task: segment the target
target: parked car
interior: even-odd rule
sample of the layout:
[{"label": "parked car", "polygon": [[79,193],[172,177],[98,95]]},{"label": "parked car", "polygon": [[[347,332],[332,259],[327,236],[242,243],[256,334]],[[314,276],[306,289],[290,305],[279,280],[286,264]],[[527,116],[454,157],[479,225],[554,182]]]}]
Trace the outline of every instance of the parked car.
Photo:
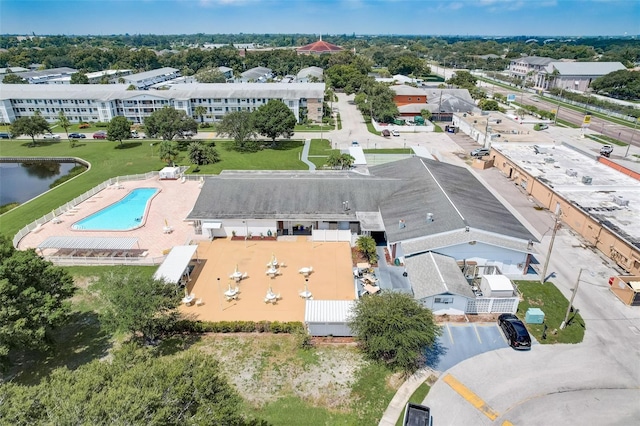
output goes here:
[{"label": "parked car", "polygon": [[359,143],[356,141],[352,141],[352,146],[359,146]]},{"label": "parked car", "polygon": [[104,131],[99,131],[95,133],[94,132],[93,137],[92,135],[93,139],[106,139],[107,137],[107,133]]},{"label": "parked car", "polygon": [[470,156],[473,157],[483,157],[490,154],[490,150],[486,148],[477,148],[470,152]]},{"label": "parked car", "polygon": [[506,313],[500,315],[498,318],[498,324],[502,330],[511,347],[520,350],[526,350],[531,349],[531,338],[523,322],[513,314]]},{"label": "parked car", "polygon": [[392,134],[391,133],[388,129],[384,129],[384,131],[383,129],[381,133],[383,137],[388,137]]},{"label": "parked car", "polygon": [[86,135],[81,133],[72,133],[67,136],[71,139],[82,139],[86,138]]},{"label": "parked car", "polygon": [[2,132],[1,134],[0,132],[0,139],[12,139],[13,135],[10,133],[6,132]]},{"label": "parked car", "polygon": [[60,139],[60,135],[56,134],[48,133],[46,133],[42,135],[42,139]]},{"label": "parked car", "polygon": [[605,157],[610,157],[610,155],[613,151],[613,147],[610,145],[604,145],[600,150],[600,155],[604,156]]},{"label": "parked car", "polygon": [[391,133],[391,135],[396,137],[400,136],[400,132],[397,130],[392,130]]}]

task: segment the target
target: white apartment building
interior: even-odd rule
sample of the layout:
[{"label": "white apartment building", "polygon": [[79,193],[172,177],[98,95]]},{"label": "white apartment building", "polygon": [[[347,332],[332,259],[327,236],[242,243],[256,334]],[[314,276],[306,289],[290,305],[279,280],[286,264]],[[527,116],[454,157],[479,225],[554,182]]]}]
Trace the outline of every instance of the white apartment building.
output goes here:
[{"label": "white apartment building", "polygon": [[207,110],[203,121],[213,122],[222,120],[225,114],[236,111],[252,111],[272,99],[280,100],[289,107],[299,122],[302,109],[306,108],[308,117],[311,121],[320,122],[322,114],[322,107],[325,85],[320,83],[284,84],[280,83],[260,84],[226,83],[214,84],[195,83],[174,85],[167,90],[127,90],[127,84],[101,85],[0,85],[0,122],[13,122],[16,118],[34,115],[38,111],[48,122],[55,122],[61,110],[73,122],[107,122],[116,116],[124,116],[133,123],[143,123],[145,118],[158,109],[168,106],[184,111],[190,116],[200,121],[195,112],[195,107],[202,106]]}]

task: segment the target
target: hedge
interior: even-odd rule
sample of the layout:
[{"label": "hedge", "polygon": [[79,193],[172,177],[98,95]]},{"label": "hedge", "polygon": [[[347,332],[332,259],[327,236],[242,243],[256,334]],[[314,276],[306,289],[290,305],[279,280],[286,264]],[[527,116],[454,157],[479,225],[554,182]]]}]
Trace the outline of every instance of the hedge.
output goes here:
[{"label": "hedge", "polygon": [[212,332],[215,333],[239,333],[241,332],[276,333],[294,334],[305,330],[304,325],[300,322],[277,322],[261,321],[257,322],[251,321],[223,321],[219,322],[201,321],[182,320],[177,322],[172,331],[179,332],[202,333]]}]

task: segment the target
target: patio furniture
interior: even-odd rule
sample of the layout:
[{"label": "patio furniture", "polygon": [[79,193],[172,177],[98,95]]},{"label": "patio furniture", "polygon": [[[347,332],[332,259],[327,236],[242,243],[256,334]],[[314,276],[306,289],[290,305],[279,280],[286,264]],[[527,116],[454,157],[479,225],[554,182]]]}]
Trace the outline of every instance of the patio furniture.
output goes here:
[{"label": "patio furniture", "polygon": [[271,266],[266,272],[266,275],[272,275],[270,276],[275,277],[277,274],[278,276],[278,271],[275,267]]},{"label": "patio furniture", "polygon": [[202,299],[203,298],[199,298],[198,300],[197,298],[196,305],[197,306],[202,306],[204,303]]},{"label": "patio furniture", "polygon": [[187,295],[182,299],[182,301],[185,305],[189,306],[192,304],[193,304],[195,298],[195,294],[192,293]]},{"label": "patio furniture", "polygon": [[302,275],[308,276],[312,271],[313,273],[313,269],[310,265],[310,267],[304,267],[299,270],[299,273],[304,274]]},{"label": "patio furniture", "polygon": [[299,296],[305,299],[310,299],[312,298],[312,294],[310,291],[306,290],[299,292]]},{"label": "patio furniture", "polygon": [[264,300],[266,304],[267,303],[270,303],[275,304],[277,301],[278,297],[279,296],[270,291],[268,291]]},{"label": "patio furniture", "polygon": [[363,262],[365,263],[357,263],[356,266],[359,269],[369,269],[371,267],[369,263]]},{"label": "patio furniture", "polygon": [[378,293],[380,291],[380,287],[371,285],[369,284],[365,284],[364,287],[364,289],[367,293],[372,294]]},{"label": "patio furniture", "polygon": [[173,228],[170,226],[167,226],[163,227],[163,233],[165,234],[169,234],[173,232]]}]

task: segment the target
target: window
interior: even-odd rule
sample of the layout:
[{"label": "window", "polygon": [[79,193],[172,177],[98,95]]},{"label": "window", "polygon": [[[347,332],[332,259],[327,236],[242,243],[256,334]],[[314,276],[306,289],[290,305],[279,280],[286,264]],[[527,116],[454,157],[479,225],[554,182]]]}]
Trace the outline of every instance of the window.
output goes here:
[{"label": "window", "polygon": [[434,299],[434,303],[447,304],[452,304],[454,300],[454,298],[452,297],[435,297]]}]

